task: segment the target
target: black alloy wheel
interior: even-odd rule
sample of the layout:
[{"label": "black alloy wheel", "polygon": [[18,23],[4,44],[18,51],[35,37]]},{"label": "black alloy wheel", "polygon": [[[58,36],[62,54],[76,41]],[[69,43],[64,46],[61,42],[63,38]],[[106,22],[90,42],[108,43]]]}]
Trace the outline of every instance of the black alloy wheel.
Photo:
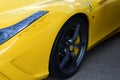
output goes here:
[{"label": "black alloy wheel", "polygon": [[87,27],[83,19],[77,17],[77,16],[73,16],[75,17],[70,18],[63,26],[59,33],[58,34],[53,46],[52,52],[50,58],[50,74],[55,77],[63,78],[67,78],[72,76],[73,75],[78,71],[84,55],[87,49],[88,33],[87,29],[85,28]]}]

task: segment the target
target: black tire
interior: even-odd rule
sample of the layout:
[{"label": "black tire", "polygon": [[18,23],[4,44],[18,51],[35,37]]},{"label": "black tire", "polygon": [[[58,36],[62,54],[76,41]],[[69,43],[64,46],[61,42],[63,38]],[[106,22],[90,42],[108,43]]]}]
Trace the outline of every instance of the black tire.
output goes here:
[{"label": "black tire", "polygon": [[[68,78],[75,74],[79,69],[81,63],[84,55],[87,49],[88,41],[88,32],[87,27],[83,19],[79,18],[81,17],[73,16],[75,17],[70,18],[63,26],[61,30],[59,32],[54,43],[51,54],[50,59],[50,67],[49,65],[50,75],[53,77],[61,78],[63,79]],[[75,52],[75,48],[78,53],[76,55]],[[76,42],[79,38],[79,43],[76,43]],[[77,38],[76,36],[77,34]]]}]

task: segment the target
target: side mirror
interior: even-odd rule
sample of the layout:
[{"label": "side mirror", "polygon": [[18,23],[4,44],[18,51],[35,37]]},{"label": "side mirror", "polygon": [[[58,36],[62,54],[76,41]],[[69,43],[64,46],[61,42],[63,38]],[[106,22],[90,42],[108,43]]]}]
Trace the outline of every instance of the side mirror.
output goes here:
[{"label": "side mirror", "polygon": [[101,4],[107,1],[108,0],[95,0],[100,4]]}]

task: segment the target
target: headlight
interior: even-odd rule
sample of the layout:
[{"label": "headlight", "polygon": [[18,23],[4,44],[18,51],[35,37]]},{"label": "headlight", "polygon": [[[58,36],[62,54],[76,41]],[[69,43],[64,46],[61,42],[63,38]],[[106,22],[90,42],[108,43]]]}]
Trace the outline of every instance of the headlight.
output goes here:
[{"label": "headlight", "polygon": [[0,29],[0,44],[1,44],[8,40],[19,32],[26,28],[27,27],[35,21],[46,14],[48,11],[40,11],[38,12],[37,12],[29,17],[25,19],[22,21],[21,21],[14,25],[10,26],[6,28]]}]

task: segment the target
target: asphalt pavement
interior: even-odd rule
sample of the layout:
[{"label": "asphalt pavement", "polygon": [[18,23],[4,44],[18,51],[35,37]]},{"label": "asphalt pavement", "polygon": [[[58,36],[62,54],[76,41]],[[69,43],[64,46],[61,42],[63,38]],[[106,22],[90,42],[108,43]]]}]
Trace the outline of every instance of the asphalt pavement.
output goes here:
[{"label": "asphalt pavement", "polygon": [[[100,44],[89,51],[88,52],[85,57],[83,62],[80,68],[80,69],[77,74],[76,74],[70,78],[66,80],[120,80],[120,33],[106,40]],[[50,78],[45,79],[48,80],[56,80],[58,79],[54,79],[49,77]]]}]

